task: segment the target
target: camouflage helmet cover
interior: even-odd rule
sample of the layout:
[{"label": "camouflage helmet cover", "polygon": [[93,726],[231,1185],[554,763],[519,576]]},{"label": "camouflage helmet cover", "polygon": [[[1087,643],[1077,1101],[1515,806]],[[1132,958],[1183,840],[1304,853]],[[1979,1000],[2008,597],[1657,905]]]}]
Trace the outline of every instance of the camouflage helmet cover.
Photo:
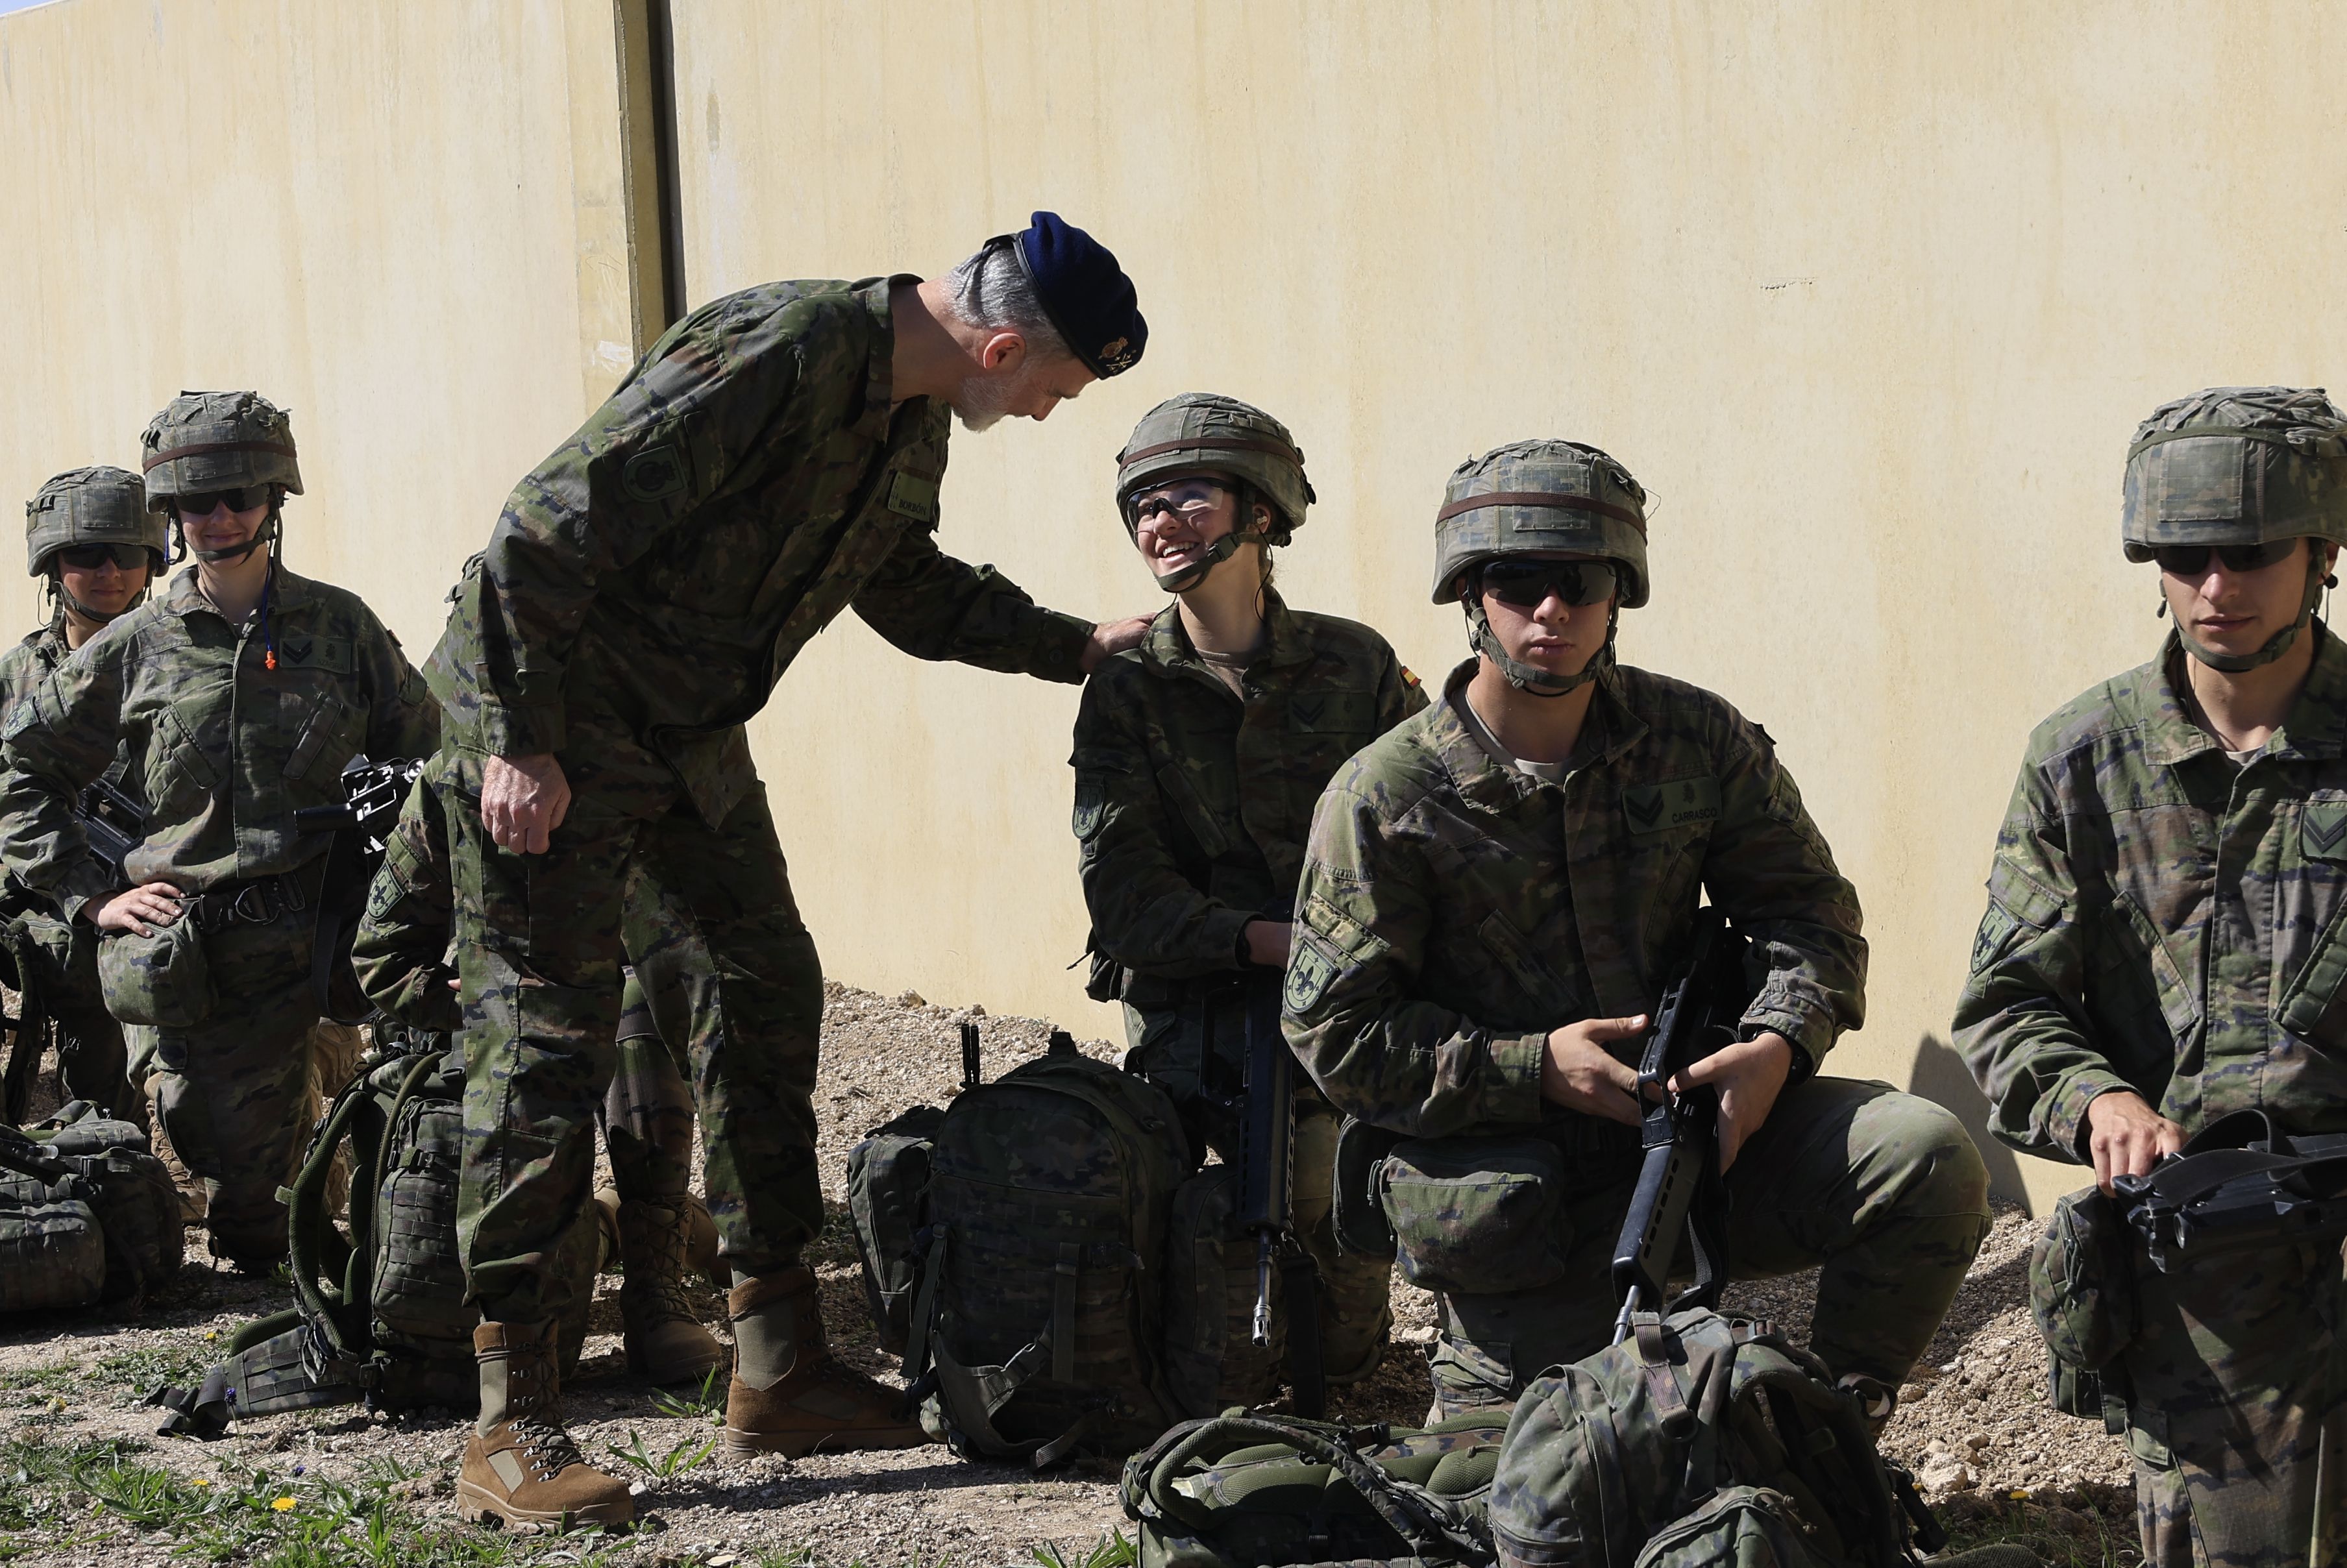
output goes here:
[{"label": "camouflage helmet cover", "polygon": [[1455,600],[1460,574],[1475,566],[1508,555],[1556,551],[1594,556],[1617,563],[1623,574],[1618,606],[1635,609],[1647,601],[1649,587],[1646,556],[1645,492],[1619,462],[1594,446],[1552,439],[1513,443],[1462,463],[1450,477],[1435,524],[1437,557],[1432,599],[1439,604]]},{"label": "camouflage helmet cover", "polygon": [[1266,541],[1274,546],[1287,544],[1316,497],[1305,473],[1304,456],[1286,427],[1269,415],[1235,397],[1191,392],[1165,400],[1142,417],[1118,457],[1117,494],[1121,506],[1142,489],[1184,475],[1220,474],[1252,484],[1277,514]]},{"label": "camouflage helmet cover", "polygon": [[256,392],[183,392],[157,415],[140,436],[148,506],[159,510],[173,497],[250,485],[276,484],[293,495],[302,493],[289,415]]},{"label": "camouflage helmet cover", "polygon": [[2212,388],[2161,405],[2135,433],[2125,466],[2122,535],[2127,559],[2141,563],[2161,546],[2252,544],[2311,535],[2347,545],[2347,418],[2321,390],[2269,386]]},{"label": "camouflage helmet cover", "polygon": [[43,576],[50,556],[72,545],[127,543],[144,546],[159,558],[168,548],[168,528],[163,518],[148,510],[145,490],[138,477],[118,467],[97,465],[65,472],[47,480],[26,507],[28,576]]}]

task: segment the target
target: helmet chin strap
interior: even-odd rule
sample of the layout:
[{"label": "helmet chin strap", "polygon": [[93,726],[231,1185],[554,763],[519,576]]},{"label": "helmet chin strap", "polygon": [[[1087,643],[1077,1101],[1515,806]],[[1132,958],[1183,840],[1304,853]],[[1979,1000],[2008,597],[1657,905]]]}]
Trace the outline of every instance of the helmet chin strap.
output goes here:
[{"label": "helmet chin strap", "polygon": [[1591,682],[1614,662],[1613,644],[1619,614],[1618,603],[1610,610],[1605,641],[1579,672],[1565,677],[1515,661],[1506,653],[1491,628],[1486,611],[1475,594],[1463,591],[1472,651],[1491,661],[1510,686],[1536,697],[1549,698],[1567,695]]},{"label": "helmet chin strap", "polygon": [[2289,651],[2310,621],[2323,589],[2332,581],[2319,548],[2311,550],[2307,581],[2300,612],[2292,623],[2279,631],[2257,651],[2247,654],[2228,654],[2204,647],[2188,635],[2179,618],[2175,630],[2178,640],[2190,655],[2213,670],[2229,673],[2242,672],[2271,663]]},{"label": "helmet chin strap", "polygon": [[1169,574],[1153,574],[1156,584],[1163,591],[1177,595],[1197,586],[1214,568],[1234,556],[1241,546],[1250,542],[1268,546],[1267,534],[1251,528],[1227,534],[1209,544],[1199,558]]},{"label": "helmet chin strap", "polygon": [[231,564],[242,561],[256,549],[274,543],[279,531],[279,510],[273,506],[262,527],[255,531],[254,535],[241,545],[225,549],[210,550],[198,549],[185,543],[184,523],[180,527],[184,552],[200,562],[211,565]]}]

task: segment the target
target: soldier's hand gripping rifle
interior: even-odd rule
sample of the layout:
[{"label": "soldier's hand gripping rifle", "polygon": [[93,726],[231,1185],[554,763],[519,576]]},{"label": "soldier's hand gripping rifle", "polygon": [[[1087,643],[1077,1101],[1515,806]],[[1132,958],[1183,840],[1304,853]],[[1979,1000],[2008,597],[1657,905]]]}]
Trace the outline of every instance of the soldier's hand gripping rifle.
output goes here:
[{"label": "soldier's hand gripping rifle", "polygon": [[1257,1243],[1257,1292],[1253,1317],[1252,1341],[1260,1348],[1271,1343],[1271,1275],[1276,1261],[1281,1267],[1286,1311],[1289,1376],[1296,1415],[1317,1419],[1325,1406],[1318,1333],[1317,1267],[1295,1236],[1291,1209],[1295,1061],[1280,1028],[1281,973],[1264,969],[1239,981],[1244,1006],[1244,1069],[1236,1221]]},{"label": "soldier's hand gripping rifle", "polygon": [[[1686,961],[1667,984],[1638,1061],[1644,1162],[1611,1266],[1622,1304],[1612,1343],[1619,1344],[1630,1332],[1635,1312],[1716,1306],[1725,1278],[1727,1201],[1718,1164],[1717,1090],[1706,1085],[1676,1094],[1668,1087],[1671,1078],[1733,1041],[1750,994],[1742,970],[1747,938],[1730,928],[1716,907],[1698,910]],[[1667,1293],[1683,1236],[1690,1244],[1695,1267],[1695,1286],[1675,1300]]]},{"label": "soldier's hand gripping rifle", "polygon": [[334,834],[319,897],[313,940],[313,986],[322,1016],[347,1024],[363,1022],[374,1011],[360,990],[351,961],[352,946],[374,876],[412,785],[424,766],[424,759],[395,759],[377,764],[360,754],[348,761],[341,774],[345,798],[343,804],[298,809],[295,814],[297,832]]}]

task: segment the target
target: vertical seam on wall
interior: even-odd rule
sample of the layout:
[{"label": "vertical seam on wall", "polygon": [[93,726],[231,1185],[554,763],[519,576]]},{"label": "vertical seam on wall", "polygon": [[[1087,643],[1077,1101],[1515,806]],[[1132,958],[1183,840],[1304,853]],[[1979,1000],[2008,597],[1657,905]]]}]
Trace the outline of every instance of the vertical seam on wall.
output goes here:
[{"label": "vertical seam on wall", "polygon": [[633,350],[640,356],[685,312],[681,201],[673,83],[672,15],[670,0],[612,0],[619,68],[620,134]]}]

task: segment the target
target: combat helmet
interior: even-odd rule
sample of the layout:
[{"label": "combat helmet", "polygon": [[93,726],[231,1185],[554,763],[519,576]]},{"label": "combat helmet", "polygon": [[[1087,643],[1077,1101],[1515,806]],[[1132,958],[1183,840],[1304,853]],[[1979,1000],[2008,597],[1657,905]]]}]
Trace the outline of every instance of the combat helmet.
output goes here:
[{"label": "combat helmet", "polygon": [[26,506],[28,576],[51,576],[51,592],[85,619],[101,624],[114,618],[76,600],[50,569],[51,559],[63,548],[84,544],[143,545],[149,553],[149,580],[163,569],[168,541],[164,520],[148,509],[140,478],[126,470],[109,466],[92,466],[65,472],[50,478]]},{"label": "combat helmet", "polygon": [[1595,446],[1553,439],[1517,442],[1465,461],[1451,473],[1435,524],[1437,562],[1431,599],[1438,603],[1458,600],[1465,603],[1473,649],[1494,661],[1512,686],[1541,695],[1562,695],[1594,679],[1613,658],[1614,617],[1610,617],[1605,644],[1579,674],[1564,679],[1510,659],[1492,635],[1480,598],[1461,591],[1463,575],[1489,560],[1517,554],[1567,552],[1600,558],[1614,566],[1620,583],[1614,611],[1645,604],[1650,590],[1646,555],[1645,492],[1619,462]]},{"label": "combat helmet", "polygon": [[[2161,547],[2252,545],[2310,537],[2347,546],[2347,418],[2321,388],[2215,387],[2164,405],[2137,429],[2125,463],[2122,544],[2130,561],[2147,562]],[[2269,663],[2291,648],[2329,580],[2321,553],[2311,552],[2304,601],[2298,618],[2253,654],[2227,655],[2202,648],[2179,630],[2179,638],[2193,655],[2213,668],[2235,672]]]},{"label": "combat helmet", "polygon": [[[168,511],[178,497],[247,486],[271,485],[294,495],[302,492],[289,415],[254,391],[182,393],[156,415],[140,436],[148,506]],[[275,538],[279,528],[274,499],[268,521],[247,544],[231,551],[194,551],[200,560],[238,560]]]},{"label": "combat helmet", "polygon": [[[1269,415],[1240,400],[1217,395],[1189,392],[1163,401],[1141,418],[1118,457],[1117,497],[1130,530],[1138,523],[1130,503],[1142,492],[1180,477],[1206,475],[1235,480],[1240,487],[1238,516],[1248,523],[1212,544],[1199,560],[1157,581],[1167,592],[1184,592],[1247,541],[1275,547],[1288,544],[1316,497],[1305,471],[1305,457],[1286,427]],[[1269,529],[1252,527],[1253,501],[1267,503],[1274,515]]]}]

